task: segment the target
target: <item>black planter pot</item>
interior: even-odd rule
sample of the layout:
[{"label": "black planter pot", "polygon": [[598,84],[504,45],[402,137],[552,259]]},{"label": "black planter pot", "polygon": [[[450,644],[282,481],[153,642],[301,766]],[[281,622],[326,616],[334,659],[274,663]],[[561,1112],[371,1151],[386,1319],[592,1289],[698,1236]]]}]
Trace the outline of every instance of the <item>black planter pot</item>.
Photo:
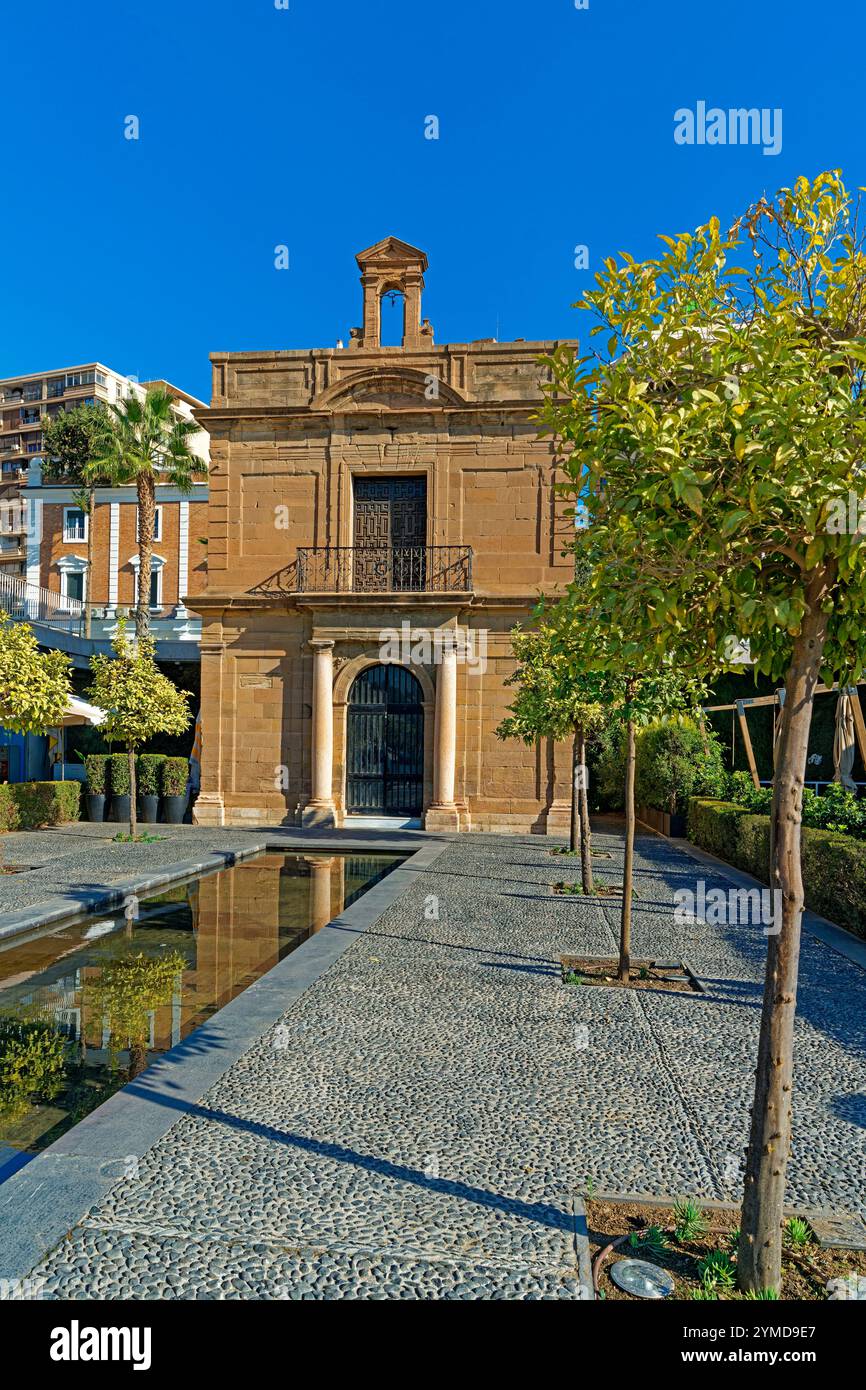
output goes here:
[{"label": "black planter pot", "polygon": [[139,818],[142,823],[149,824],[154,824],[158,821],[159,807],[159,794],[140,794],[139,799]]},{"label": "black planter pot", "polygon": [[106,795],[102,794],[93,794],[87,793],[86,800],[88,820],[94,822],[103,822],[105,818]]},{"label": "black planter pot", "polygon": [[186,809],[188,794],[174,795],[163,795],[163,807],[166,822],[170,824],[182,824]]},{"label": "black planter pot", "polygon": [[131,798],[129,795],[121,795],[113,794],[111,804],[111,820],[116,823],[129,823],[130,818]]},{"label": "black planter pot", "polygon": [[672,814],[669,818],[669,827],[668,834],[673,837],[685,837],[687,830],[687,817],[683,814]]}]

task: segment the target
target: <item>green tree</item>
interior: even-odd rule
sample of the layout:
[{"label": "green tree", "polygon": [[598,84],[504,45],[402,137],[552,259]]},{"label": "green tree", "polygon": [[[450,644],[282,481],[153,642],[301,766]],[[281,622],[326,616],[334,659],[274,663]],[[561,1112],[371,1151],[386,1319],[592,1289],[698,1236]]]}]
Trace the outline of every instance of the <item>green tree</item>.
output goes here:
[{"label": "green tree", "polygon": [[110,406],[111,435],[106,451],[87,466],[94,476],[108,478],[113,485],[136,484],[138,505],[138,591],[136,607],[136,633],[139,638],[149,631],[149,610],[157,484],[170,484],[186,494],[191,491],[195,477],[206,471],[206,463],[192,451],[192,440],[201,428],[192,420],[183,419],[176,413],[174,397],[164,388],[150,388],[143,400],[131,393],[123,404]]},{"label": "green tree", "polygon": [[591,842],[586,773],[586,741],[604,724],[606,707],[612,700],[612,681],[603,673],[575,670],[567,658],[549,622],[536,630],[524,632],[516,628],[512,634],[512,646],[518,665],[505,684],[517,686],[517,692],[509,708],[509,713],[496,730],[497,738],[516,738],[531,746],[541,738],[572,739],[572,769],[570,849],[581,853],[582,884],[585,894],[593,893]]},{"label": "green tree", "polygon": [[189,726],[191,693],[179,689],[158,669],[154,657],[154,642],[149,636],[139,638],[133,647],[127,639],[125,625],[121,622],[113,644],[114,657],[96,653],[90,660],[93,679],[88,696],[107,714],[99,730],[106,740],[120,742],[127,749],[130,787],[130,836],[136,835],[136,796],[135,751],[157,733],[180,734]]},{"label": "green tree", "polygon": [[5,612],[0,611],[0,725],[19,734],[40,734],[60,723],[66,713],[71,691],[69,676],[69,658],[60,651],[40,652],[36,638],[29,624],[12,622]]},{"label": "green tree", "polygon": [[639,644],[620,612],[610,605],[600,625],[589,596],[605,566],[595,530],[581,535],[576,542],[578,557],[575,579],[555,609],[556,622],[552,630],[553,659],[560,662],[563,682],[600,682],[608,722],[619,723],[624,731],[624,788],[625,838],[618,977],[628,984],[630,977],[634,844],[636,821],[635,789],[637,729],[676,711],[695,710],[707,687],[691,673],[680,668],[671,657]]},{"label": "green tree", "polygon": [[134,1080],[147,1066],[147,1044],[150,1028],[149,1013],[171,1002],[177,984],[187,966],[186,957],[176,949],[157,956],[147,956],[143,953],[121,957],[109,963],[85,985],[85,1000],[108,1025],[110,1052],[129,1050],[128,1080]]},{"label": "green tree", "polygon": [[107,453],[111,446],[111,423],[105,407],[100,404],[82,404],[48,419],[43,428],[43,446],[45,453],[43,476],[48,480],[67,479],[74,487],[73,499],[87,517],[87,547],[85,597],[85,637],[91,637],[91,613],[92,599],[91,586],[94,536],[95,494],[100,478],[93,466],[94,461]]},{"label": "green tree", "polygon": [[603,563],[594,570],[587,601],[597,624],[614,612],[641,649],[665,653],[711,675],[732,668],[735,639],[748,640],[756,671],[786,685],[773,789],[770,882],[781,898],[768,949],[738,1257],[738,1280],[743,1291],[778,1290],[781,1278],[781,1229],[792,1114],[793,1033],[803,895],[800,848],[803,785],[815,688],[820,681],[852,683],[866,662],[866,563],[858,524],[866,427],[862,374],[866,363],[866,265],[851,197],[834,171],[756,201],[724,235],[716,218],[689,234],[662,238],[666,250],[655,260],[609,260],[582,304],[598,316],[607,351],[574,362],[557,352],[545,420],[569,452],[567,467],[575,494],[587,498],[595,544]]}]

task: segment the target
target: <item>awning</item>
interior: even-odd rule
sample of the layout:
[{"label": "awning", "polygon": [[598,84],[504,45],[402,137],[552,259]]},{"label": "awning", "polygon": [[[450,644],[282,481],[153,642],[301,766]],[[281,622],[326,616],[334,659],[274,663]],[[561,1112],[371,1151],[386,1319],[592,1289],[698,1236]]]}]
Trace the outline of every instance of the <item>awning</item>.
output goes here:
[{"label": "awning", "polygon": [[68,700],[66,713],[60,723],[62,727],[77,725],[88,725],[97,726],[103,723],[106,717],[106,712],[99,707],[72,695]]}]

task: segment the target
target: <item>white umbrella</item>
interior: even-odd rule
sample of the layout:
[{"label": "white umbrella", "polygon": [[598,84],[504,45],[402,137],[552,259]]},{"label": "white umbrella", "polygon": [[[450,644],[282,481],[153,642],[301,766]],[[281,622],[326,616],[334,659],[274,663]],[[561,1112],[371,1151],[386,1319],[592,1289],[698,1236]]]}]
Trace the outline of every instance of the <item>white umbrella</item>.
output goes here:
[{"label": "white umbrella", "polygon": [[851,698],[847,691],[840,690],[837,702],[833,750],[834,766],[834,781],[839,782],[846,789],[856,792],[856,784],[851,775],[853,770],[855,755],[855,726]]}]

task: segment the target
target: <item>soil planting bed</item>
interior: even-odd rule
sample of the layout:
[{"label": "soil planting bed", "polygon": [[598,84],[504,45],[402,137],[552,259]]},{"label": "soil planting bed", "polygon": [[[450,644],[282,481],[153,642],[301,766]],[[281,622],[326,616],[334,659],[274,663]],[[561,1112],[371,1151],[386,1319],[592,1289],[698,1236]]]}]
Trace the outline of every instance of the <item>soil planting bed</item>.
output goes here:
[{"label": "soil planting bed", "polygon": [[618,958],[579,957],[563,956],[560,960],[563,981],[571,987],[579,987],[583,985],[641,989],[647,989],[686,993],[700,992],[699,987],[685,966],[679,963],[634,960],[631,965],[630,980],[627,986],[617,978]]},{"label": "soil planting bed", "polygon": [[[736,1266],[736,1242],[734,1238],[740,1213],[704,1208],[702,1214],[708,1230],[688,1240],[678,1238],[675,1233],[676,1217],[671,1207],[639,1203],[619,1203],[586,1199],[591,1259],[620,1236],[628,1237],[608,1254],[597,1273],[599,1297],[610,1300],[645,1301],[619,1289],[610,1276],[611,1265],[621,1258],[643,1259],[668,1271],[675,1281],[674,1299],[687,1300],[737,1301],[743,1297],[737,1290],[706,1276],[702,1281],[700,1261],[714,1253],[729,1256],[728,1277]],[[795,1245],[786,1231],[783,1246],[783,1280],[781,1300],[825,1301],[835,1289],[827,1287],[831,1280],[866,1279],[866,1252],[822,1247],[812,1238],[805,1245]],[[663,1233],[666,1244],[661,1248],[641,1240],[641,1234],[651,1228]]]}]

